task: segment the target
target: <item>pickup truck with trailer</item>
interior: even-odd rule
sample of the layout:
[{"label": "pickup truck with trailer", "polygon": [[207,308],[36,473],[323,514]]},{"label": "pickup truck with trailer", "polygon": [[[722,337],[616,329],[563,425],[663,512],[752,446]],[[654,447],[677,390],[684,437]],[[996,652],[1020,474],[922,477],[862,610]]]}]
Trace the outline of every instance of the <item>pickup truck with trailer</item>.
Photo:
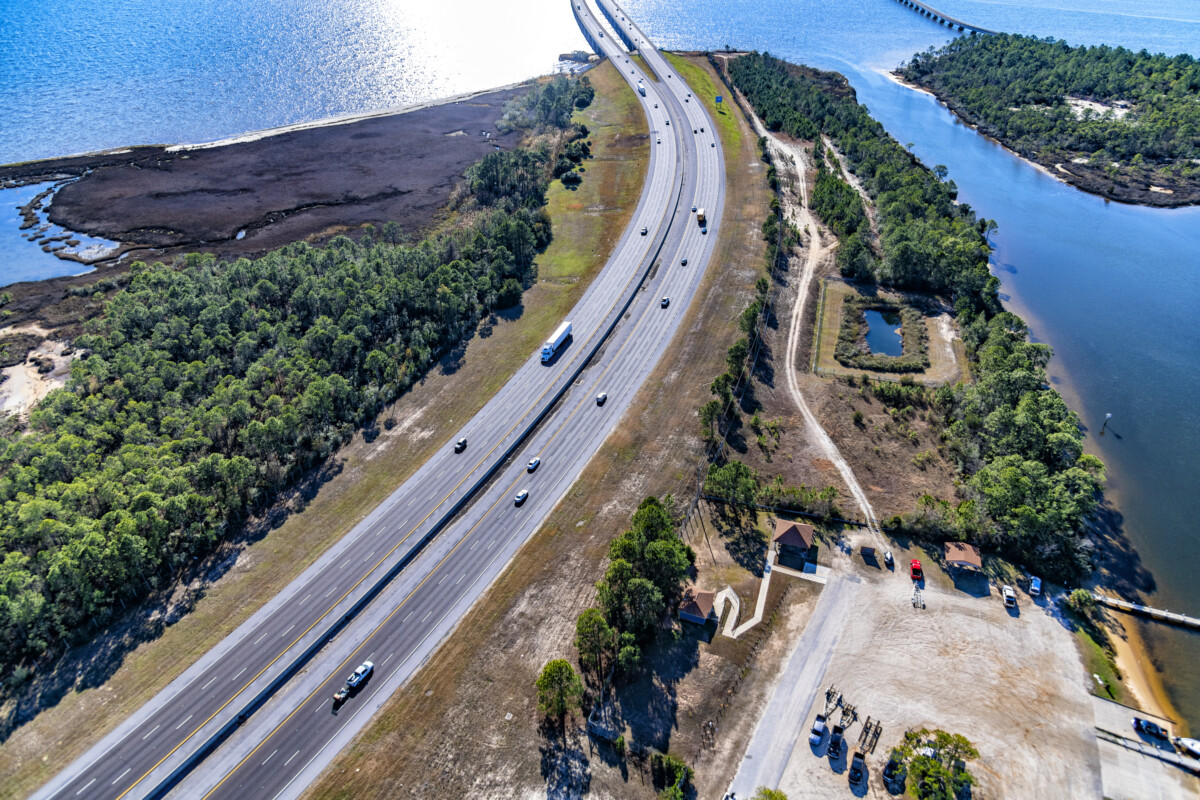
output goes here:
[{"label": "pickup truck with trailer", "polygon": [[571,321],[568,320],[563,322],[543,345],[541,352],[541,361],[545,363],[551,360],[564,343],[571,337],[572,329]]}]

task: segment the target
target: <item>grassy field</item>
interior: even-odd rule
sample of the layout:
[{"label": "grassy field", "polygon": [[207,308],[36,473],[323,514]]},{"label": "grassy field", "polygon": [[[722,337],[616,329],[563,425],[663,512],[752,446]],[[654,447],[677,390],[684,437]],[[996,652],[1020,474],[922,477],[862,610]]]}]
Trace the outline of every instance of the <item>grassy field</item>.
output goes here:
[{"label": "grassy field", "polygon": [[643,56],[636,52],[635,52],[630,55],[630,57],[643,71],[651,82],[658,82],[659,78],[654,71],[645,60]]},{"label": "grassy field", "polygon": [[24,798],[129,715],[272,597],[405,480],[504,384],[572,307],[601,268],[635,208],[649,159],[648,131],[635,96],[609,63],[587,73],[598,91],[593,105],[577,115],[590,129],[594,157],[585,162],[584,182],[572,191],[555,182],[548,197],[554,228],[554,241],[538,259],[538,282],[525,293],[522,305],[473,338],[460,357],[447,359],[381,417],[398,423],[368,443],[361,434],[335,456],[336,472],[310,499],[296,498],[283,522],[249,545],[232,547],[213,561],[231,565],[221,578],[191,596],[194,607],[171,625],[160,622],[170,609],[149,609],[159,621],[146,623],[145,615],[74,658],[58,675],[43,680],[43,695],[61,696],[22,725],[14,720],[25,711],[12,702],[2,710],[11,733],[0,746],[0,798]]},{"label": "grassy field", "polygon": [[[695,99],[700,100],[711,113],[720,130],[727,173],[733,174],[737,166],[735,161],[743,144],[743,138],[753,133],[745,125],[728,91],[711,70],[705,59],[699,57],[689,58],[669,53],[665,56],[692,89]],[[714,101],[717,95],[723,95],[723,102],[719,105]]]},{"label": "grassy field", "polygon": [[[727,176],[726,206],[714,260],[680,329],[625,417],[552,514],[409,685],[395,695],[357,740],[307,793],[314,798],[387,798],[399,796],[506,798],[544,794],[652,798],[655,792],[634,769],[589,748],[576,719],[564,736],[561,749],[542,736],[533,704],[533,683],[543,664],[551,658],[574,658],[572,643],[576,615],[595,600],[594,584],[603,572],[609,541],[625,527],[637,503],[648,494],[690,497],[703,450],[696,410],[708,398],[711,379],[723,370],[725,351],[739,335],[736,317],[753,296],[754,281],[762,272],[764,249],[759,230],[770,196],[752,138],[742,132],[722,140],[733,169]],[[699,738],[700,721],[679,710],[676,719],[684,742]],[[691,62],[711,85],[713,78],[702,58]],[[733,724],[740,709],[726,713],[722,726]],[[704,695],[703,678],[690,691]]]}]

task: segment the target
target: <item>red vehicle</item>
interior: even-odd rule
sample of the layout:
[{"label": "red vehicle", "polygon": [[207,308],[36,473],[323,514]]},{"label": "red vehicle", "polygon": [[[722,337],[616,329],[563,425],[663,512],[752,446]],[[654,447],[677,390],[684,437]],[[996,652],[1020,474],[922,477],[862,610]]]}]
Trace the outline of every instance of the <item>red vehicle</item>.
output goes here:
[{"label": "red vehicle", "polygon": [[914,559],[910,563],[910,572],[912,580],[916,581],[919,580],[923,580],[923,572],[920,560]]}]

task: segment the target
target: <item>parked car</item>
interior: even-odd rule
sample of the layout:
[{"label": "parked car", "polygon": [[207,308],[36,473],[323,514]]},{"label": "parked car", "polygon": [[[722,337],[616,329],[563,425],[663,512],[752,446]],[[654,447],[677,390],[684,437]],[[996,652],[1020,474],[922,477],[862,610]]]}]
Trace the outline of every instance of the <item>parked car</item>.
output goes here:
[{"label": "parked car", "polygon": [[851,761],[848,777],[851,784],[857,784],[861,782],[865,776],[865,760],[862,752],[855,752]]},{"label": "parked car", "polygon": [[828,755],[832,762],[840,758],[844,741],[843,734],[844,728],[839,725],[833,726],[828,750]]},{"label": "parked car", "polygon": [[521,506],[527,499],[529,495],[528,490],[521,490],[515,495],[514,500],[514,504],[517,506]]},{"label": "parked car", "polygon": [[1181,753],[1190,757],[1200,759],[1200,740],[1180,737],[1174,737],[1171,740],[1177,750]]},{"label": "parked car", "polygon": [[893,757],[886,764],[882,772],[882,776],[885,783],[889,785],[898,779],[900,772],[900,763]]},{"label": "parked car", "polygon": [[823,739],[824,735],[827,730],[826,718],[824,714],[818,714],[815,719],[810,732],[809,741],[811,745],[819,745]]},{"label": "parked car", "polygon": [[1039,596],[1042,591],[1042,582],[1040,578],[1035,576],[1031,576],[1029,594],[1034,597]]},{"label": "parked car", "polygon": [[603,406],[607,399],[607,394],[601,391],[596,397],[596,404],[599,406]]},{"label": "parked car", "polygon": [[456,441],[454,448],[455,453],[461,453],[466,449],[467,443],[467,439],[464,437]]},{"label": "parked car", "polygon": [[534,457],[527,465],[527,471],[531,473],[537,470],[541,462],[539,457]]},{"label": "parked car", "polygon": [[1133,717],[1132,724],[1135,731],[1157,739],[1169,739],[1169,735],[1166,730],[1153,721],[1137,717]]},{"label": "parked car", "polygon": [[1005,607],[1014,608],[1017,606],[1017,601],[1014,589],[1008,585],[1003,585],[1001,591]]},{"label": "parked car", "polygon": [[910,574],[913,581],[923,580],[923,572],[921,562],[917,558],[910,561]]},{"label": "parked car", "polygon": [[346,682],[346,686],[351,689],[356,688],[366,680],[373,671],[374,666],[371,661],[365,661],[349,676]]},{"label": "parked car", "polygon": [[884,560],[885,564],[889,569],[894,567],[894,560],[893,553],[889,550],[884,552]]}]

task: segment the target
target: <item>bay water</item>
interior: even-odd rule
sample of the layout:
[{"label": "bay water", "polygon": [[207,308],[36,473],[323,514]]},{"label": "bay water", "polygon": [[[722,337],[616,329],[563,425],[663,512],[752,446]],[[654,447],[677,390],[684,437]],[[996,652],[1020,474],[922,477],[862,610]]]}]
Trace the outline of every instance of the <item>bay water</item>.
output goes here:
[{"label": "bay water", "polygon": [[[1120,205],[1074,190],[964,126],[930,96],[900,86],[884,74],[915,52],[947,42],[953,33],[891,0],[626,0],[625,8],[661,47],[687,49],[751,48],[845,74],[873,114],[926,164],[946,164],[963,201],[999,223],[993,267],[1003,280],[1006,303],[1030,322],[1036,338],[1056,348],[1050,372],[1088,429],[1088,445],[1108,466],[1105,523],[1135,547],[1122,557],[1152,604],[1200,616],[1200,550],[1195,532],[1200,513],[1200,208],[1162,210]],[[434,4],[409,0],[214,0],[186,3],[181,0],[0,0],[0,163],[145,143],[206,141],[257,129],[414,103],[504,84],[551,70],[559,53],[585,47],[565,0],[529,0],[510,4],[449,0]],[[1064,39],[1072,44],[1112,44],[1155,52],[1200,54],[1200,0],[936,0],[941,11],[987,28]],[[1185,719],[1200,726],[1200,635],[1154,626],[1146,630],[1154,657],[1164,671],[1171,699]],[[0,252],[0,284],[7,283],[3,256]]]}]

